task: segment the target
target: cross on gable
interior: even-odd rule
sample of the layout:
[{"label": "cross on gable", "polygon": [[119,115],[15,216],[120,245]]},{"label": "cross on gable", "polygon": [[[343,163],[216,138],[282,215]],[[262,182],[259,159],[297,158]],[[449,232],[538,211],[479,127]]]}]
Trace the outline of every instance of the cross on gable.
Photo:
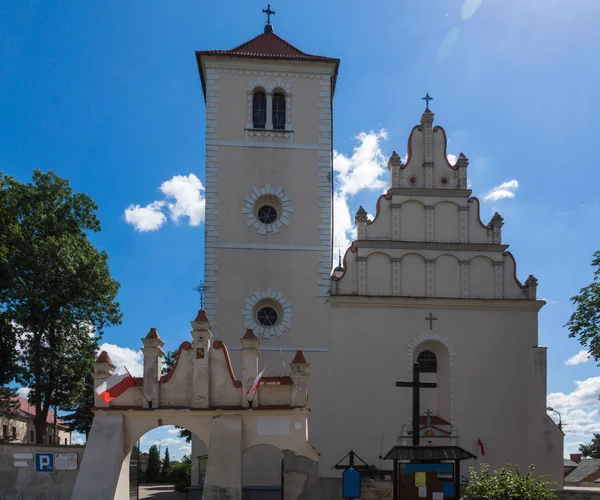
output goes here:
[{"label": "cross on gable", "polygon": [[203,311],[204,307],[204,303],[205,293],[211,289],[211,287],[207,285],[204,284],[204,281],[200,281],[199,285],[194,288],[193,290],[199,293],[200,297],[200,307]]},{"label": "cross on gable", "polygon": [[420,388],[437,388],[437,383],[420,382],[420,374],[419,363],[414,363],[413,368],[413,380],[410,382],[406,382],[396,381],[396,387],[408,387],[413,389],[413,397],[412,438],[413,446],[419,446],[419,427],[420,405]]},{"label": "cross on gable", "polygon": [[433,321],[437,320],[439,318],[432,316],[434,315],[430,312],[428,317],[424,318],[424,319],[429,321],[430,323],[430,330],[432,330]]},{"label": "cross on gable", "polygon": [[270,5],[270,3],[269,2],[267,9],[262,9],[262,12],[267,14],[267,24],[271,24],[271,20],[270,19],[271,15],[275,15],[276,13],[275,11],[271,10]]},{"label": "cross on gable", "polygon": [[433,97],[432,97],[427,93],[426,92],[426,96],[421,99],[426,101],[426,106],[428,110],[429,103],[432,99],[433,101]]}]

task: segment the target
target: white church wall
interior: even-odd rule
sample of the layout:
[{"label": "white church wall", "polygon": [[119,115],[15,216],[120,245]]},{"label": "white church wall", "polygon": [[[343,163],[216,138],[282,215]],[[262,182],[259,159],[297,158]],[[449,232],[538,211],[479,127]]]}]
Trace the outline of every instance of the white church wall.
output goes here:
[{"label": "white church wall", "polygon": [[292,388],[291,384],[286,386],[274,387],[268,387],[268,390],[266,391],[259,387],[258,396],[261,405],[288,405],[291,400],[292,396]]},{"label": "white church wall", "polygon": [[405,296],[420,297],[426,296],[426,266],[424,258],[420,255],[416,254],[407,254],[402,259],[400,263],[400,272],[401,276],[400,280],[401,284],[401,295]]},{"label": "white church wall", "polygon": [[468,200],[470,204],[469,217],[469,241],[473,243],[491,243],[491,230],[490,230],[484,226],[490,221],[483,221],[479,218],[481,217],[480,208],[480,203],[478,199],[473,197]]},{"label": "white church wall", "polygon": [[494,271],[492,261],[486,257],[479,256],[471,259],[469,265],[469,296],[473,298],[494,298]]},{"label": "white church wall", "polygon": [[435,262],[435,297],[460,297],[460,265],[459,261],[455,256],[449,255],[440,255]]},{"label": "white church wall", "polygon": [[377,252],[369,255],[367,259],[367,295],[392,295],[392,265],[389,255]]},{"label": "white church wall", "polygon": [[435,236],[434,240],[437,242],[458,242],[460,225],[459,218],[459,205],[451,202],[440,202],[435,205],[434,212],[434,232]]},{"label": "white church wall", "polygon": [[385,195],[381,195],[376,204],[376,214],[374,220],[366,225],[366,231],[367,239],[373,240],[384,239],[388,239],[391,232],[391,213],[389,201],[385,199]]},{"label": "white church wall", "polygon": [[170,377],[166,383],[160,384],[161,390],[161,397],[160,401],[162,406],[182,406],[191,404],[190,395],[189,391],[182,391],[181,387],[191,387],[193,382],[192,378],[193,374],[193,361],[194,351],[190,349],[186,350],[182,349],[179,353],[176,369],[172,373]]},{"label": "white church wall", "polygon": [[400,216],[402,221],[400,231],[400,240],[405,241],[426,241],[425,230],[425,207],[422,202],[414,201],[408,201],[403,203],[400,210]]},{"label": "white church wall", "polygon": [[525,293],[521,287],[522,286],[518,280],[516,272],[516,264],[514,258],[510,252],[506,252],[504,255],[503,278],[504,286],[504,298],[519,299],[524,297]]},{"label": "white church wall", "polygon": [[241,393],[240,389],[235,387],[235,380],[227,349],[224,344],[215,342],[209,352],[210,358],[211,375],[210,380],[210,402],[211,406],[241,406]]}]

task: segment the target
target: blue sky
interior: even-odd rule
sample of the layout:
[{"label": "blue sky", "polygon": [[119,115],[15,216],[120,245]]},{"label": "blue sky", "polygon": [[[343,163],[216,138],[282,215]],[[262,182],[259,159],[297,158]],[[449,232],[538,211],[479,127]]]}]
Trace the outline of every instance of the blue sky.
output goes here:
[{"label": "blue sky", "polygon": [[[591,256],[600,245],[597,229],[600,203],[596,195],[600,174],[595,164],[596,130],[593,123],[600,111],[596,96],[600,67],[596,64],[600,35],[596,27],[600,6],[595,0],[431,0],[424,2],[338,0],[298,2],[273,2],[275,32],[306,52],[338,57],[342,60],[334,104],[334,147],[350,170],[337,170],[337,185],[352,215],[361,203],[372,214],[381,189],[356,177],[388,181],[382,162],[394,150],[405,156],[408,134],[423,112],[422,97],[427,91],[435,98],[430,107],[449,136],[449,154],[465,153],[470,159],[469,174],[475,196],[486,197],[481,213],[486,223],[496,208],[506,220],[502,235],[516,257],[518,276],[523,282],[531,272],[540,280],[539,296],[548,300],[539,317],[540,343],[548,346],[548,401],[562,411],[567,433],[567,451],[573,451],[599,428],[600,375],[594,362],[564,363],[582,349],[563,327],[573,308],[568,299],[592,279]],[[112,273],[122,286],[119,297],[124,315],[123,325],[107,331],[102,342],[135,350],[150,327],[157,327],[170,350],[189,337],[189,325],[199,301],[192,289],[202,277],[203,255],[202,193],[192,175],[204,182],[204,104],[193,50],[234,47],[262,32],[264,3],[247,0],[222,1],[42,2],[5,2],[0,8],[0,170],[27,182],[34,168],[53,169],[98,203],[103,232],[92,237],[95,244],[109,253]],[[146,205],[163,200],[161,229],[141,232],[125,221],[126,208]],[[369,154],[367,165],[353,150],[358,146]],[[120,350],[124,360],[134,363],[132,351]],[[156,439],[173,437],[163,428]]]}]

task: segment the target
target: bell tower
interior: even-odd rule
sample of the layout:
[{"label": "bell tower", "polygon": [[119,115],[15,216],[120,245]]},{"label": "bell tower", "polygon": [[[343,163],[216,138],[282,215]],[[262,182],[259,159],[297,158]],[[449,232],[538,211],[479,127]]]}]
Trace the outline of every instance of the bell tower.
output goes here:
[{"label": "bell tower", "polygon": [[327,323],[326,300],[329,294],[332,257],[332,103],[339,63],[338,59],[307,54],[276,35],[270,20],[271,12],[263,33],[231,50],[205,50],[196,53],[206,107],[206,217],[204,281],[209,288],[205,293],[205,310],[214,326],[213,334],[233,346],[247,327],[261,339],[262,350],[288,350],[323,345],[327,341],[314,325]]}]

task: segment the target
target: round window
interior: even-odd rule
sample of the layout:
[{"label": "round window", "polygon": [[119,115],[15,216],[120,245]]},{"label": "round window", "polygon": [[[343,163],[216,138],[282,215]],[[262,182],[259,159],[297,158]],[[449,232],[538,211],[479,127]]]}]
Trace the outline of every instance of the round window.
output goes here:
[{"label": "round window", "polygon": [[449,182],[448,178],[444,176],[444,177],[441,178],[441,184],[443,185],[447,185]]},{"label": "round window", "polygon": [[257,216],[259,220],[262,224],[271,224],[275,222],[278,216],[277,208],[267,204],[260,207],[257,212]]},{"label": "round window", "polygon": [[277,311],[273,308],[268,306],[266,306],[259,309],[257,313],[257,317],[258,321],[261,325],[269,327],[273,326],[277,323],[278,319],[278,315]]},{"label": "round window", "polygon": [[414,176],[410,176],[408,180],[411,185],[416,185],[418,181],[417,177],[413,175]]}]

